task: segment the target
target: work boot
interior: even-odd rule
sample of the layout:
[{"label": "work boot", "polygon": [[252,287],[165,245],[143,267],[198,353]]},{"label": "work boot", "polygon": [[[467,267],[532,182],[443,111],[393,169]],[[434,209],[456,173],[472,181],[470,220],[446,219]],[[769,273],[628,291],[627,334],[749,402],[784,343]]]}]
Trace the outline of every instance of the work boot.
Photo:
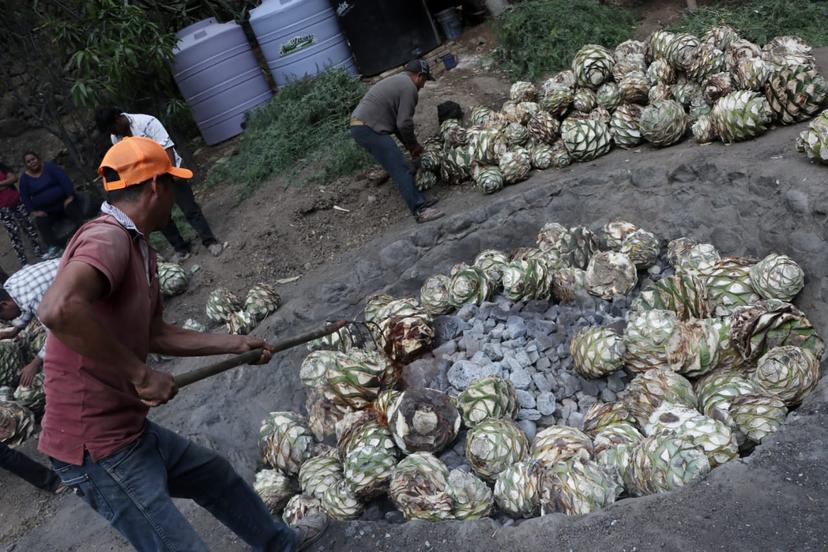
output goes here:
[{"label": "work boot", "polygon": [[305,550],[318,541],[328,528],[329,520],[328,515],[322,512],[304,516],[293,527],[299,538],[297,552]]},{"label": "work boot", "polygon": [[436,209],[430,207],[419,210],[415,217],[418,223],[424,223],[439,219],[444,216],[444,213]]}]

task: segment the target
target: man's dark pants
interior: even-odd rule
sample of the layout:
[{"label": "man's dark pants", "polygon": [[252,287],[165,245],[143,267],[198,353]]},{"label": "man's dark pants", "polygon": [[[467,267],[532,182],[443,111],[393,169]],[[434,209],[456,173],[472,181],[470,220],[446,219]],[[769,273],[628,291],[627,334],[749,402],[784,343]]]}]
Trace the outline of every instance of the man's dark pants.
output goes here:
[{"label": "man's dark pants", "polygon": [[[44,243],[49,247],[63,247],[68,239],[83,222],[83,214],[77,198],[68,204],[62,211],[58,212],[49,213],[44,217],[32,216],[33,220],[41,236]],[[68,231],[61,232],[62,236],[59,236],[56,231],[58,225],[64,222],[68,220],[71,226]]]},{"label": "man's dark pants", "polygon": [[367,150],[390,175],[411,212],[416,215],[426,202],[425,197],[416,187],[413,172],[410,165],[391,136],[378,133],[365,125],[356,125],[350,127],[351,136],[360,146]]},{"label": "man's dark pants", "polygon": [[[185,218],[197,233],[205,246],[218,242],[215,237],[200,207],[197,203],[189,182],[177,182],[175,188],[175,202],[181,210]],[[171,220],[161,231],[176,251],[188,251],[188,244],[181,234],[175,223]]]},{"label": "man's dark pants", "polygon": [[56,474],[52,471],[23,454],[12,449],[4,444],[0,443],[0,467],[9,471],[28,482],[32,485],[46,491],[53,492],[60,485],[60,480]]},{"label": "man's dark pants", "polygon": [[227,461],[217,454],[147,420],[144,433],[140,438],[107,457],[94,462],[87,452],[82,466],[75,466],[52,459],[53,466],[65,485],[74,488],[79,496],[109,522],[139,551],[208,551],[207,547],[190,524],[174,505],[172,498],[190,498],[210,512],[256,551],[277,552],[294,552],[298,540],[295,532],[280,521],[274,520],[257,494],[233,469]]}]

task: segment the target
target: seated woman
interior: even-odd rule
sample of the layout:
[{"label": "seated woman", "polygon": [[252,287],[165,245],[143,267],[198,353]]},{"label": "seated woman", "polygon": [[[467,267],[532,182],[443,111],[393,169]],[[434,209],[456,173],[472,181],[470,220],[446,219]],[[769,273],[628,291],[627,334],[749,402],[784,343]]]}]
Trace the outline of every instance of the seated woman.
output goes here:
[{"label": "seated woman", "polygon": [[18,177],[5,165],[0,162],[0,221],[8,233],[11,242],[21,266],[28,265],[28,260],[21,236],[21,230],[26,234],[36,255],[43,256],[38,235],[24,206],[20,201],[20,196],[15,185]]},{"label": "seated woman", "polygon": [[25,170],[21,175],[19,183],[22,202],[33,216],[35,224],[40,232],[44,242],[49,246],[48,256],[56,255],[65,243],[66,239],[61,239],[55,232],[56,227],[62,220],[67,219],[72,223],[73,231],[82,224],[82,212],[75,198],[75,191],[71,181],[63,169],[51,162],[42,163],[39,154],[29,151],[24,156]]}]

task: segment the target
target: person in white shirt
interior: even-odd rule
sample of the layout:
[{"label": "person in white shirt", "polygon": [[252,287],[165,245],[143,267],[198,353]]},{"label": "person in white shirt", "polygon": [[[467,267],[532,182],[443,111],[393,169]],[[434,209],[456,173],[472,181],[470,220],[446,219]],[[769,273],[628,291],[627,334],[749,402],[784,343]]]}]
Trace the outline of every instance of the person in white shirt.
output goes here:
[{"label": "person in white shirt", "polygon": [[[128,136],[136,136],[149,138],[160,144],[167,152],[174,167],[180,167],[182,159],[175,149],[173,141],[160,121],[152,115],[124,113],[122,109],[115,107],[97,107],[95,115],[97,129],[103,133],[109,133],[113,144]],[[175,186],[175,200],[188,222],[196,231],[203,243],[214,256],[220,255],[223,249],[222,245],[215,237],[200,207],[196,202],[191,186]],[[161,231],[175,250],[173,262],[181,262],[190,256],[189,245],[183,238],[173,220]]]}]

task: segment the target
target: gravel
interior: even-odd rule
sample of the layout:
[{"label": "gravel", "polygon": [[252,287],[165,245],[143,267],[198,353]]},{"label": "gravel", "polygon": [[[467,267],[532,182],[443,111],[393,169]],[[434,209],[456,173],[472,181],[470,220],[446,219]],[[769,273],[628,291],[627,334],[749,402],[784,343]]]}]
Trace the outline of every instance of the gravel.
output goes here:
[{"label": "gravel", "polygon": [[[629,296],[617,296],[607,301],[579,291],[571,303],[554,304],[550,301],[512,302],[500,294],[479,305],[465,305],[452,316],[436,316],[435,323],[441,333],[448,335],[453,328],[459,329],[455,336],[435,349],[434,355],[451,363],[446,377],[432,382],[434,387],[452,393],[459,393],[476,379],[496,375],[509,379],[516,389],[519,408],[517,418],[520,423],[532,422],[536,429],[556,424],[582,426],[584,413],[597,402],[611,402],[617,400],[630,378],[621,370],[605,378],[587,379],[574,372],[569,348],[571,337],[584,328],[595,326],[605,326],[623,332],[629,307],[637,291]],[[663,261],[657,270],[648,271],[648,279],[659,279],[673,272]]]}]

